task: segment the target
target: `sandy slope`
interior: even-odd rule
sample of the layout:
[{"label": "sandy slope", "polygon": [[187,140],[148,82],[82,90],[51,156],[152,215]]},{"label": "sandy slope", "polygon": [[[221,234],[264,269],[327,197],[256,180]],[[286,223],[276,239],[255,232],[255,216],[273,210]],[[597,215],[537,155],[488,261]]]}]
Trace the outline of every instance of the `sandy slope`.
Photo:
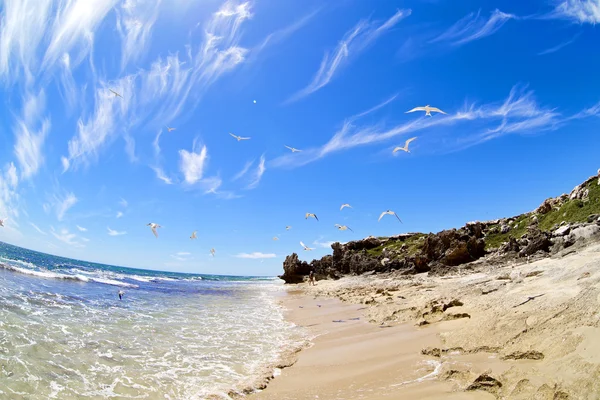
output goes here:
[{"label": "sandy slope", "polygon": [[[294,295],[285,300],[291,320],[319,335],[313,347],[301,352],[297,363],[271,382],[265,391],[252,396],[258,399],[348,399],[437,398],[483,399],[492,398],[521,399],[600,399],[600,245],[592,245],[567,256],[499,267],[479,264],[479,272],[461,276],[429,277],[425,274],[413,276],[371,276],[349,277],[336,281],[320,281],[313,287],[302,285],[304,296]],[[438,374],[422,381],[413,381],[434,371],[436,362],[441,362]],[[344,302],[330,300],[323,297],[340,299]],[[480,382],[471,387],[478,377]]]}]

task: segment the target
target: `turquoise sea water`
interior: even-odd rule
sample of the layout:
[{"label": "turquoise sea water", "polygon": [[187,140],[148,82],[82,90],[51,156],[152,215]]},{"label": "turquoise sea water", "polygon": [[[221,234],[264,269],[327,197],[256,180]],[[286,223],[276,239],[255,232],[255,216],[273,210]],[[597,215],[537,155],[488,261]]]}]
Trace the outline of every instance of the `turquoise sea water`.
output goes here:
[{"label": "turquoise sea water", "polygon": [[[0,243],[0,398],[48,399],[107,398],[185,399],[226,398],[228,390],[245,387],[277,361],[281,353],[301,343],[304,339],[302,332],[284,319],[276,296],[283,292],[282,281],[273,278],[220,276],[152,271],[104,265],[57,257]],[[123,301],[118,298],[118,290],[124,290]]]}]

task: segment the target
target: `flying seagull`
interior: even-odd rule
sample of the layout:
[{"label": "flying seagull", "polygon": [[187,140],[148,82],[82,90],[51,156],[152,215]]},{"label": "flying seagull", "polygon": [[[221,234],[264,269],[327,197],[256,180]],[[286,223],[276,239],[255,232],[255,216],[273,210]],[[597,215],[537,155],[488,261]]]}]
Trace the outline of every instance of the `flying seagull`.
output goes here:
[{"label": "flying seagull", "polygon": [[383,212],[382,212],[378,220],[378,223],[382,218],[383,216],[387,214],[388,215],[392,215],[396,216],[398,220],[402,223],[402,222],[395,212],[390,210],[388,210]]},{"label": "flying seagull", "polygon": [[280,239],[276,236],[274,236],[273,239],[275,241],[279,240]]},{"label": "flying seagull", "polygon": [[168,127],[167,125],[167,129],[169,133],[170,132],[176,130],[176,128]]},{"label": "flying seagull", "polygon": [[211,248],[210,252],[213,257],[214,257],[216,252],[214,248]]},{"label": "flying seagull", "polygon": [[292,227],[290,226],[286,226],[286,230],[290,230]]},{"label": "flying seagull", "polygon": [[148,223],[147,226],[151,226],[150,227],[154,235],[158,238],[157,228],[161,228],[161,226],[155,223]]},{"label": "flying seagull", "polygon": [[283,146],[285,147],[292,151],[292,153],[296,152],[300,152],[303,151],[292,147],[290,147],[286,145]]},{"label": "flying seagull", "polygon": [[0,220],[0,227],[4,227],[4,223],[9,219],[7,218],[3,218],[5,219]]},{"label": "flying seagull", "polygon": [[347,226],[345,225],[334,224],[336,225],[334,226],[338,228],[337,229],[342,231],[349,230],[353,232],[353,230]]},{"label": "flying seagull", "polygon": [[244,140],[248,140],[251,138],[249,137],[245,137],[237,136],[231,133],[230,134],[230,135],[239,141]]},{"label": "flying seagull", "polygon": [[309,251],[314,249],[312,248],[310,248],[305,245],[301,240],[300,242],[301,246],[303,247],[305,251]]},{"label": "flying seagull", "polygon": [[108,90],[110,91],[116,96],[114,97],[119,97],[123,98],[123,96],[115,91],[111,89]]},{"label": "flying seagull", "polygon": [[253,100],[253,103],[256,104],[258,102],[255,100]]},{"label": "flying seagull", "polygon": [[424,106],[426,107],[416,107],[411,110],[406,112],[407,113],[411,113],[417,111],[424,111],[427,113],[424,115],[432,117],[431,112],[436,112],[444,114],[447,114],[441,110],[440,109],[435,107],[431,107],[428,105]]},{"label": "flying seagull", "polygon": [[191,234],[190,239],[193,239],[191,240],[196,239],[197,239],[197,231],[195,231]]},{"label": "flying seagull", "polygon": [[344,203],[346,204],[342,204],[340,208],[340,211],[347,207],[349,208],[353,208],[352,207],[350,204]]},{"label": "flying seagull", "polygon": [[318,222],[318,216],[317,218],[316,214],[312,213],[306,213],[305,215],[305,219],[309,219],[307,218],[311,217],[315,218]]},{"label": "flying seagull", "polygon": [[411,138],[406,140],[406,141],[403,147],[401,147],[399,146],[394,148],[393,153],[395,153],[398,151],[404,151],[408,153],[410,153],[410,151],[408,149],[409,144],[418,137],[413,137]]}]

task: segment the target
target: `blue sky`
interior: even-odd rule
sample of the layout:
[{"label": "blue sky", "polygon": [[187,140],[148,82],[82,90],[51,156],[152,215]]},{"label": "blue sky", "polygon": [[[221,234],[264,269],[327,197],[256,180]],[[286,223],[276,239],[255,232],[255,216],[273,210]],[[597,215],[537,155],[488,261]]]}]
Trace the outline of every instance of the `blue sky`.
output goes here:
[{"label": "blue sky", "polygon": [[[599,50],[600,0],[461,2],[445,0],[321,2],[316,0],[280,1],[105,0],[29,1],[5,0],[0,21],[0,75],[3,103],[0,125],[0,219],[9,217],[0,235],[2,241],[53,254],[132,267],[202,273],[274,275],[280,272],[284,256],[294,251],[307,260],[327,254],[331,242],[417,231],[437,231],[470,222],[530,211],[548,196],[564,193],[598,169],[600,110]],[[405,112],[429,104],[445,111],[447,115]],[[415,135],[409,153],[391,151]],[[157,240],[146,225],[150,221],[162,225]],[[380,212],[394,209],[404,224],[389,215],[378,222]],[[338,231],[333,224],[348,225],[353,231]],[[316,213],[320,221],[303,218],[306,212]],[[229,133],[252,138],[238,143]],[[315,250],[302,251],[300,240]],[[303,150],[292,154],[284,145]],[[197,229],[198,240],[188,238]],[[339,211],[344,202],[353,206]]]}]

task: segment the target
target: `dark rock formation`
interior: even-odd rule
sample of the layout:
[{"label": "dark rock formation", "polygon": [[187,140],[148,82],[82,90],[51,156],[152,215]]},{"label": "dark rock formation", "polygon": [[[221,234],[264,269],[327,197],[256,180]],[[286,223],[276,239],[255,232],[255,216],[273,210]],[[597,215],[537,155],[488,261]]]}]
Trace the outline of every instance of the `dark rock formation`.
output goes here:
[{"label": "dark rock formation", "polygon": [[[310,262],[300,261],[295,253],[286,258],[283,265],[284,273],[279,277],[287,283],[300,283],[313,270],[317,279],[338,279],[345,275],[356,275],[396,271],[400,276],[427,272],[431,275],[443,275],[459,273],[473,268],[483,257],[488,256],[485,261],[495,265],[521,257],[536,259],[558,253],[568,247],[600,239],[600,192],[597,188],[598,177],[594,176],[574,188],[571,193],[547,199],[532,213],[527,213],[514,217],[482,222],[470,222],[460,229],[445,230],[435,234],[407,233],[384,238],[369,237],[344,244],[332,243],[332,254]],[[586,216],[572,206],[582,207],[587,203]],[[572,219],[568,220],[568,211]]]}]

